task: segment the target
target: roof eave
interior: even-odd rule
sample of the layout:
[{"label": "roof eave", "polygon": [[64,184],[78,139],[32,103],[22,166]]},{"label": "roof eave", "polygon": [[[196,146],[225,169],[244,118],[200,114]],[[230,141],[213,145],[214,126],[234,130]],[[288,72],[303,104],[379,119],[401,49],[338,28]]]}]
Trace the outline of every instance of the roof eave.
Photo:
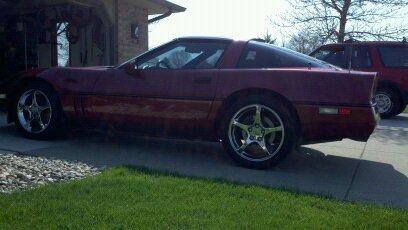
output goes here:
[{"label": "roof eave", "polygon": [[148,0],[151,2],[157,5],[161,6],[166,9],[160,12],[154,11],[153,12],[149,11],[149,15],[162,14],[166,13],[166,12],[170,11],[173,13],[177,13],[186,11],[186,8],[185,8],[181,6],[165,0]]}]

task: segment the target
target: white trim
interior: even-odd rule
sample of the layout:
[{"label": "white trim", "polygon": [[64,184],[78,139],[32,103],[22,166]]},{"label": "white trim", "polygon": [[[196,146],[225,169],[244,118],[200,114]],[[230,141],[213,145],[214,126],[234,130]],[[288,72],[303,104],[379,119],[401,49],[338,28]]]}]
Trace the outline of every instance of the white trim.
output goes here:
[{"label": "white trim", "polygon": [[324,107],[319,107],[319,114],[322,114],[335,115],[339,114],[339,110],[338,108]]},{"label": "white trim", "polygon": [[0,99],[6,99],[6,94],[0,94]]}]

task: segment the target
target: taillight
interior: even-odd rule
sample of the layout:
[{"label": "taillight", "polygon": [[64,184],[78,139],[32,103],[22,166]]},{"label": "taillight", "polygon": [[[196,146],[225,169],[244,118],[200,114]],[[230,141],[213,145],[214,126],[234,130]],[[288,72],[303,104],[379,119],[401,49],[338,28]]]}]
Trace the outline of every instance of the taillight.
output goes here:
[{"label": "taillight", "polygon": [[339,114],[342,115],[350,115],[351,113],[351,109],[347,108],[339,108]]},{"label": "taillight", "polygon": [[346,108],[328,107],[321,107],[319,108],[319,112],[320,114],[331,115],[349,115],[351,114],[351,110],[350,108]]}]

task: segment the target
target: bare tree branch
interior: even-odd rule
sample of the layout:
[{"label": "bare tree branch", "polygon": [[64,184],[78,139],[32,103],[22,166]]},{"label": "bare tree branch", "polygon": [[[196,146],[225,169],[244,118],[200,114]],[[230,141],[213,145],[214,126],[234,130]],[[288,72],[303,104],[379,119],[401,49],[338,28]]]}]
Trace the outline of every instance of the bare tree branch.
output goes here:
[{"label": "bare tree branch", "polygon": [[[315,36],[321,36],[320,43],[322,38],[323,42],[332,41],[343,42],[347,39],[357,39],[366,40],[371,39],[382,40],[386,39],[399,40],[408,35],[408,22],[401,18],[408,14],[408,0],[288,0],[292,9],[283,16],[284,23],[274,23],[280,26],[294,28],[299,31],[310,30],[307,34]],[[294,35],[298,39],[301,34]]]}]

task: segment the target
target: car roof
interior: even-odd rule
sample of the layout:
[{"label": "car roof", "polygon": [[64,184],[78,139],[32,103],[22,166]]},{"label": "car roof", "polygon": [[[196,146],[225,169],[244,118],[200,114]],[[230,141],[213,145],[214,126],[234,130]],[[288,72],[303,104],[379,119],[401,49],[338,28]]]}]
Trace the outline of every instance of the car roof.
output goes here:
[{"label": "car roof", "polygon": [[408,45],[408,43],[407,42],[397,41],[352,41],[354,42],[349,42],[333,43],[322,45],[325,46],[338,46],[354,44],[369,45]]},{"label": "car roof", "polygon": [[209,42],[231,42],[234,40],[232,39],[223,37],[219,37],[203,36],[190,36],[186,37],[180,37],[173,40],[178,41],[192,41]]}]

